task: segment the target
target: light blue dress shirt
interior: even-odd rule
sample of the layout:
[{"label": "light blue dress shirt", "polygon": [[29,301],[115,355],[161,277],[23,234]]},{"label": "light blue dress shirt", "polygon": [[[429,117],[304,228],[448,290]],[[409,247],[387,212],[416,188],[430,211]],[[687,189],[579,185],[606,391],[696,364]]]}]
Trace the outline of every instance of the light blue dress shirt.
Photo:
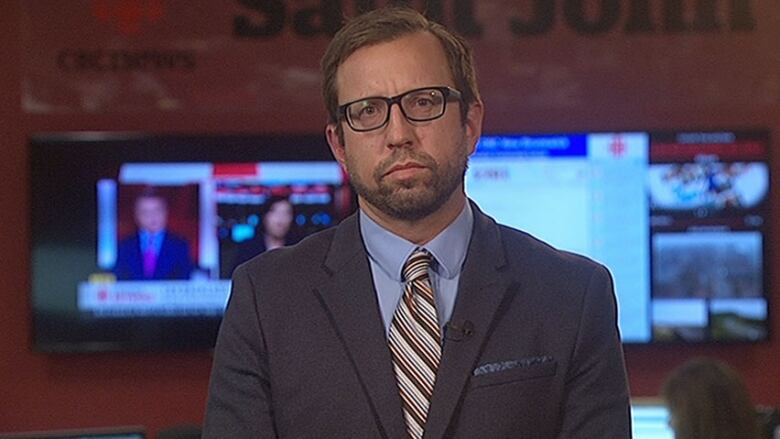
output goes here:
[{"label": "light blue dress shirt", "polygon": [[[367,250],[378,302],[386,333],[388,335],[395,310],[403,293],[402,269],[405,262],[418,245],[392,233],[382,227],[360,209],[360,229],[364,245]],[[473,227],[473,214],[468,200],[463,209],[453,222],[429,242],[422,246],[433,255],[434,260],[429,273],[435,296],[439,324],[442,329],[449,320],[454,307],[461,270],[465,259]]]}]

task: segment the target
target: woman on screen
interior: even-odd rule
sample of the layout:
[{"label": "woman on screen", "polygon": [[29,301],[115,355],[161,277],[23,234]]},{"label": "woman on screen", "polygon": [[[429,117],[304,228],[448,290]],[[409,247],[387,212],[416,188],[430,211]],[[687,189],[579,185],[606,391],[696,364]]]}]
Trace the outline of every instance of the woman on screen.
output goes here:
[{"label": "woman on screen", "polygon": [[234,261],[233,268],[241,263],[246,261],[263,252],[287,245],[293,244],[295,241],[291,234],[294,217],[294,212],[293,205],[287,197],[281,196],[272,196],[267,201],[261,214],[261,221],[262,231],[255,236],[255,238],[239,246],[236,260]]}]

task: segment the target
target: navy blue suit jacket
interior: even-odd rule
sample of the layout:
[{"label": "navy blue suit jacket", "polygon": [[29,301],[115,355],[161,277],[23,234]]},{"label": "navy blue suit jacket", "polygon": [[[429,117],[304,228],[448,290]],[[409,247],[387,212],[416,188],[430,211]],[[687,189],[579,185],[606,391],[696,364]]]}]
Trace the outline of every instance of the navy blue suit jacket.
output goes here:
[{"label": "navy blue suit jacket", "polygon": [[[497,224],[474,205],[474,229],[458,287],[458,294],[444,344],[425,431],[425,438],[560,438],[630,438],[629,394],[616,318],[616,304],[610,275],[604,267],[584,257],[558,251],[522,232]],[[336,227],[311,236],[294,246],[267,252],[238,267],[234,274],[232,292],[216,345],[204,427],[204,438],[407,438],[395,375],[356,215],[352,215]]]},{"label": "navy blue suit jacket", "polygon": [[143,258],[141,250],[140,240],[138,232],[120,241],[117,251],[117,260],[113,272],[118,280],[184,280],[189,279],[194,267],[190,255],[190,250],[187,241],[176,235],[166,231],[157,259],[155,270],[151,278],[145,278],[143,268]]}]

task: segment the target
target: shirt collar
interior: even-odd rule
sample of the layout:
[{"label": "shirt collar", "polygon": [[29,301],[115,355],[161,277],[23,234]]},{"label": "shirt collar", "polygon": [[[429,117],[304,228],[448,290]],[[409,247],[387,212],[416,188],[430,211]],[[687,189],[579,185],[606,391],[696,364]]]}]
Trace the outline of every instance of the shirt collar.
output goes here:
[{"label": "shirt collar", "polygon": [[[402,278],[402,268],[409,255],[419,246],[385,229],[369,217],[361,208],[359,214],[361,235],[369,256],[388,276],[400,282]],[[459,274],[465,258],[473,227],[473,213],[468,200],[463,209],[453,222],[423,247],[431,253],[437,262],[433,269],[441,276],[447,278],[453,278]]]},{"label": "shirt collar", "polygon": [[144,248],[150,244],[158,250],[161,245],[162,241],[165,235],[165,230],[162,230],[156,233],[153,233],[146,230],[139,230],[139,237],[141,244],[142,248]]}]

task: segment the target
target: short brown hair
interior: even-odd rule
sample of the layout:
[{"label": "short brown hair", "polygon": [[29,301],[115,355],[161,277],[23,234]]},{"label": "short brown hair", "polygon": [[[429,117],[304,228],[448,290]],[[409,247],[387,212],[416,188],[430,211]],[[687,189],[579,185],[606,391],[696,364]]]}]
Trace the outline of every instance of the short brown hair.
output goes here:
[{"label": "short brown hair", "polygon": [[168,207],[168,200],[158,188],[154,186],[147,185],[142,187],[140,191],[135,198],[136,205],[140,199],[159,199],[166,208]]},{"label": "short brown hair", "polygon": [[384,7],[358,16],[348,21],[342,29],[338,31],[329,45],[321,61],[321,68],[323,75],[322,91],[329,118],[329,123],[337,123],[339,118],[338,111],[338,92],[336,84],[336,74],[339,66],[352,54],[360,48],[394,40],[407,35],[419,32],[428,32],[437,37],[441,43],[446,55],[455,86],[462,94],[461,116],[463,121],[470,105],[479,99],[471,49],[463,38],[450,32],[440,24],[429,20],[413,9],[406,7]]},{"label": "short brown hair", "polygon": [[678,367],[666,381],[661,392],[669,408],[673,421],[675,438],[682,439],[759,439],[757,416],[744,383],[736,372],[724,363],[717,360],[705,358],[695,358]]}]

